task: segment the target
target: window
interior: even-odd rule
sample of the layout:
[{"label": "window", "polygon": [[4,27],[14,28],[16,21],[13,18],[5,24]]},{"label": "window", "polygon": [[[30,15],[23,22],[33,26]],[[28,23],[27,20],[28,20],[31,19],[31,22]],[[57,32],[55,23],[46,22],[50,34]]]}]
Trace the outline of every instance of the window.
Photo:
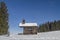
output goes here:
[{"label": "window", "polygon": [[28,28],[29,31],[33,31],[32,30],[31,26],[30,28]]}]

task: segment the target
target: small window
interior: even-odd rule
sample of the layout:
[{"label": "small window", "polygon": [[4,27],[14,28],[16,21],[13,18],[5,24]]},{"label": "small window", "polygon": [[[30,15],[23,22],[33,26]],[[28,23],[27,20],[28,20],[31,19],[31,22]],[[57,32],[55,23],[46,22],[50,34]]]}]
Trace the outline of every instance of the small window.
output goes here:
[{"label": "small window", "polygon": [[32,31],[32,28],[27,29],[30,31]]}]

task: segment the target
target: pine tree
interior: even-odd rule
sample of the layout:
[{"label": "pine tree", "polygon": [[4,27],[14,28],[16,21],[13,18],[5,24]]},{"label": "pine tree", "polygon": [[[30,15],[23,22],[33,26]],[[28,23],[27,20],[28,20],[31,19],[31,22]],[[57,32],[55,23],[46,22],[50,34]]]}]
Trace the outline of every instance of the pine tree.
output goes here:
[{"label": "pine tree", "polygon": [[8,33],[8,26],[9,28],[8,23],[8,18],[7,7],[5,3],[4,2],[0,2],[0,35],[3,35]]}]

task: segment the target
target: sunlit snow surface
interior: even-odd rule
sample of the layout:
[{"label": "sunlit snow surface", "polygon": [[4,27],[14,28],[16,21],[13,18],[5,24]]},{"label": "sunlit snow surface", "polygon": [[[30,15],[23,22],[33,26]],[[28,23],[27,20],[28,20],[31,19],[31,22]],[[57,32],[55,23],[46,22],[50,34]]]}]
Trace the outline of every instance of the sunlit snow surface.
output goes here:
[{"label": "sunlit snow surface", "polygon": [[7,36],[0,36],[0,40],[60,40],[60,31],[53,31],[51,32],[47,32],[39,33],[36,35],[10,35],[9,37]]}]

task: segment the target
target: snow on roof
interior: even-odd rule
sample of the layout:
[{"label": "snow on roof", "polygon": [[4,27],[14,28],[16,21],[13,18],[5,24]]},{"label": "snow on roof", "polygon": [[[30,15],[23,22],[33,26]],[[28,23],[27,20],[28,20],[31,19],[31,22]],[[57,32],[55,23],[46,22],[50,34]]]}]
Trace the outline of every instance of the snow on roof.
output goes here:
[{"label": "snow on roof", "polygon": [[20,23],[19,26],[24,26],[22,27],[29,26],[38,26],[37,23],[23,23],[25,24]]}]

